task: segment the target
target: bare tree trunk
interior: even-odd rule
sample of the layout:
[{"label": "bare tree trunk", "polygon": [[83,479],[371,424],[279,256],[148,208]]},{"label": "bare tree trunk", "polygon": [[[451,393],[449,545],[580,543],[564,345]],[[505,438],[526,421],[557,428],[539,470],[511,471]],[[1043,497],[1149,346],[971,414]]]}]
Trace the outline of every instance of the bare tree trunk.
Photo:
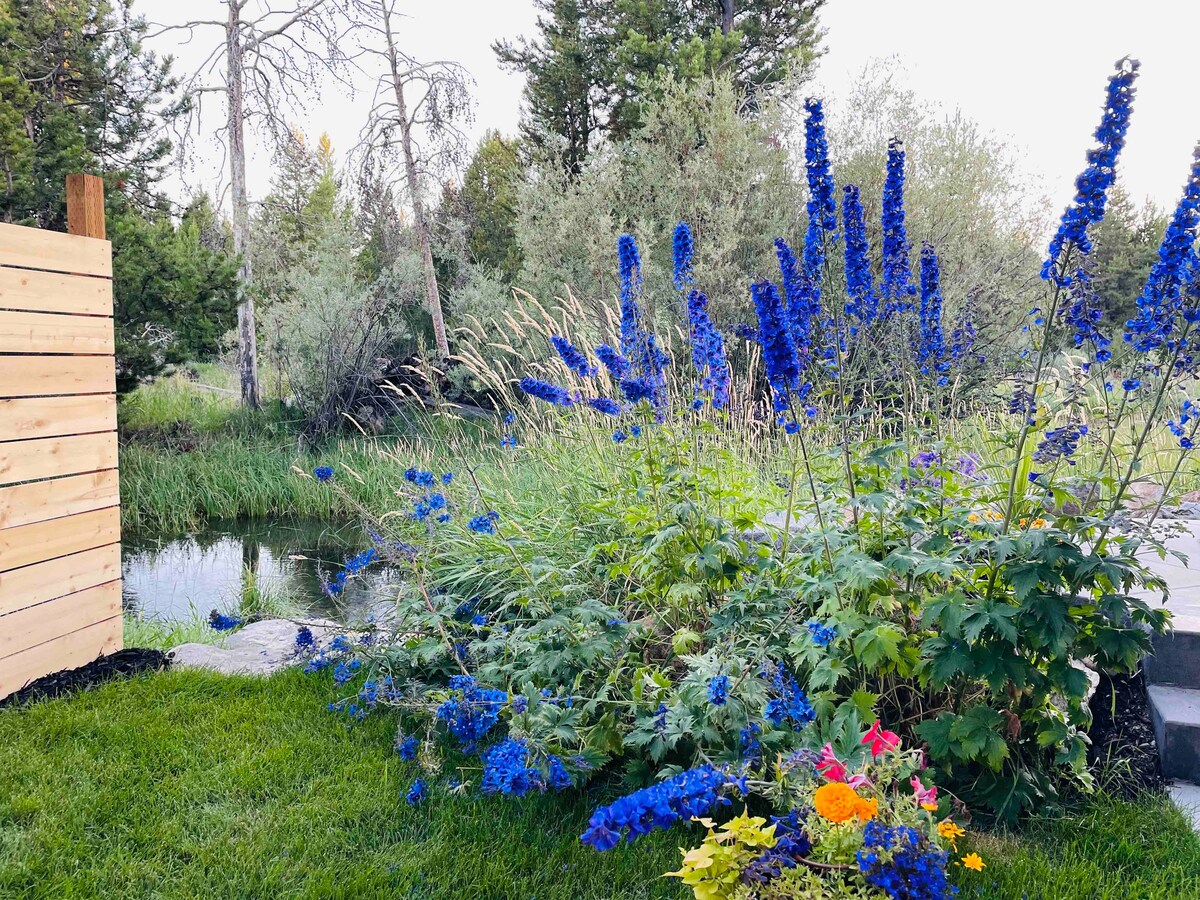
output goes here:
[{"label": "bare tree trunk", "polygon": [[411,123],[408,116],[395,41],[390,25],[391,12],[386,0],[379,0],[388,48],[388,60],[396,98],[398,126],[400,130],[406,177],[413,210],[414,226],[417,232],[425,277],[427,303],[433,326],[436,346],[439,357],[444,360],[450,356],[445,324],[431,248],[431,238],[420,193],[420,185],[411,140]]},{"label": "bare tree trunk", "polygon": [[229,18],[226,33],[228,72],[227,76],[228,130],[233,216],[233,252],[241,257],[238,273],[238,346],[241,399],[243,404],[253,409],[260,408],[260,394],[257,361],[256,332],[254,301],[250,292],[251,268],[248,246],[249,208],[245,172],[243,50],[239,0],[228,0]]},{"label": "bare tree trunk", "polygon": [[727,36],[731,31],[733,27],[734,17],[734,0],[721,0],[722,16],[722,27],[721,25],[722,34]]}]

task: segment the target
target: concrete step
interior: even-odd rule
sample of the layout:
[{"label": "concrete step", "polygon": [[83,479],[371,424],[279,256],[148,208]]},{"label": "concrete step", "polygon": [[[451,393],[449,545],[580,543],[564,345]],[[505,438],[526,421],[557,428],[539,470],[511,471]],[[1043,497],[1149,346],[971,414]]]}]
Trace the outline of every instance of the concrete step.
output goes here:
[{"label": "concrete step", "polygon": [[1148,687],[1150,713],[1162,762],[1163,774],[1168,779],[1200,781],[1200,690],[1157,684]]},{"label": "concrete step", "polygon": [[1148,684],[1168,685],[1200,690],[1200,632],[1189,630],[1172,630],[1166,634],[1154,636],[1152,654],[1143,663]]}]

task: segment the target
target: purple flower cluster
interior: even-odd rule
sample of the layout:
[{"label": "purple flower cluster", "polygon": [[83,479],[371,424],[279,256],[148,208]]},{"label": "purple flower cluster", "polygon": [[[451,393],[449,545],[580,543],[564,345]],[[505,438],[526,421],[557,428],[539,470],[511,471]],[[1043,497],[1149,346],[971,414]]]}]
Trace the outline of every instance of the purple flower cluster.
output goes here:
[{"label": "purple flower cluster", "polygon": [[798,864],[798,860],[811,852],[812,846],[804,830],[804,812],[794,809],[785,816],[780,817],[772,816],[771,821],[775,828],[774,834],[776,839],[775,846],[764,852],[743,869],[740,878],[743,884],[754,886],[766,884],[779,877],[783,870],[793,868]]},{"label": "purple flower cluster", "polygon": [[1075,465],[1075,461],[1071,458],[1075,453],[1081,438],[1088,433],[1088,426],[1084,424],[1070,423],[1063,426],[1045,432],[1045,438],[1039,444],[1033,456],[1034,461],[1044,464],[1049,464],[1059,460],[1065,459],[1069,465]]},{"label": "purple flower cluster", "polygon": [[719,793],[731,781],[727,774],[709,765],[704,765],[679,774],[646,788],[636,791],[594,811],[582,838],[584,842],[603,852],[617,846],[623,839],[631,841],[658,828],[667,828],[679,821],[706,815],[717,805],[730,805],[730,801]]},{"label": "purple flower cluster", "polygon": [[1041,273],[1043,279],[1066,286],[1076,273],[1067,271],[1066,255],[1073,246],[1083,257],[1090,253],[1092,246],[1088,231],[1089,226],[1100,222],[1104,218],[1109,190],[1115,181],[1117,160],[1124,145],[1129,124],[1135,90],[1133,86],[1140,63],[1126,57],[1118,62],[1117,70],[1108,83],[1104,113],[1095,134],[1098,146],[1089,150],[1087,155],[1088,165],[1076,181],[1076,195],[1072,204],[1063,214],[1059,228],[1050,243]]}]

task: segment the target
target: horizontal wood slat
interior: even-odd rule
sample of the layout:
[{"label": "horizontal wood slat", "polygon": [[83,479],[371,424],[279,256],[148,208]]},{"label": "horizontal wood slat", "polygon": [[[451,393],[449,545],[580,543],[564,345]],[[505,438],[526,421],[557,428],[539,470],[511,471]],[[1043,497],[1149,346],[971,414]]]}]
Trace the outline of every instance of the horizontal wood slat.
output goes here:
[{"label": "horizontal wood slat", "polygon": [[0,658],[14,654],[121,614],[121,581],[109,581],[32,606],[0,617]]},{"label": "horizontal wood slat", "polygon": [[106,356],[56,357],[36,356],[22,357],[0,356],[0,398],[9,398],[51,395],[115,393],[115,371],[113,358]]},{"label": "horizontal wood slat", "polygon": [[71,516],[0,530],[0,572],[115,543],[120,540],[120,507],[112,506],[106,508]]},{"label": "horizontal wood slat", "polygon": [[0,353],[102,354],[114,354],[114,328],[112,319],[106,317],[65,315],[52,313],[0,310]]},{"label": "horizontal wood slat", "polygon": [[13,440],[50,437],[116,430],[116,396],[89,395],[40,398],[32,398],[0,400],[0,438]]},{"label": "horizontal wood slat", "polygon": [[32,681],[48,673],[79,667],[103,655],[120,649],[123,629],[123,620],[120,615],[112,618],[65,635],[54,640],[0,659],[0,698],[13,693]]},{"label": "horizontal wood slat", "polygon": [[107,279],[31,270],[0,267],[0,308],[35,311],[109,316],[113,314],[113,283]]},{"label": "horizontal wood slat", "polygon": [[9,528],[119,505],[118,475],[114,469],[102,472],[80,475],[45,481],[0,488],[0,528]]},{"label": "horizontal wood slat", "polygon": [[116,432],[0,443],[0,486],[38,479],[72,475],[116,468],[118,463]]},{"label": "horizontal wood slat", "polygon": [[120,545],[113,544],[29,566],[0,573],[0,632],[4,626],[3,617],[10,613],[120,578]]},{"label": "horizontal wood slat", "polygon": [[111,247],[110,241],[0,223],[0,265],[51,270],[57,272],[108,277],[112,276]]}]

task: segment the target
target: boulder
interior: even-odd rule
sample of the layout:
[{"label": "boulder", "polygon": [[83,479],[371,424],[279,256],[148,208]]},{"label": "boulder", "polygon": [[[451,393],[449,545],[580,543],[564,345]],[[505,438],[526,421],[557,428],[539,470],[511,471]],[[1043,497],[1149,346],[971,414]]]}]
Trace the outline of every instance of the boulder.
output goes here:
[{"label": "boulder", "polygon": [[1148,481],[1138,481],[1128,485],[1122,502],[1126,508],[1136,512],[1148,512],[1154,509],[1165,494],[1163,486]]},{"label": "boulder", "polygon": [[287,619],[268,619],[249,624],[229,635],[219,644],[187,643],[174,648],[167,652],[173,666],[206,669],[224,674],[267,675],[303,661],[309,657],[297,654],[296,637],[300,626],[306,626],[312,631],[317,649],[327,649],[336,636],[346,633],[346,627],[330,620],[318,619],[291,620]]}]

